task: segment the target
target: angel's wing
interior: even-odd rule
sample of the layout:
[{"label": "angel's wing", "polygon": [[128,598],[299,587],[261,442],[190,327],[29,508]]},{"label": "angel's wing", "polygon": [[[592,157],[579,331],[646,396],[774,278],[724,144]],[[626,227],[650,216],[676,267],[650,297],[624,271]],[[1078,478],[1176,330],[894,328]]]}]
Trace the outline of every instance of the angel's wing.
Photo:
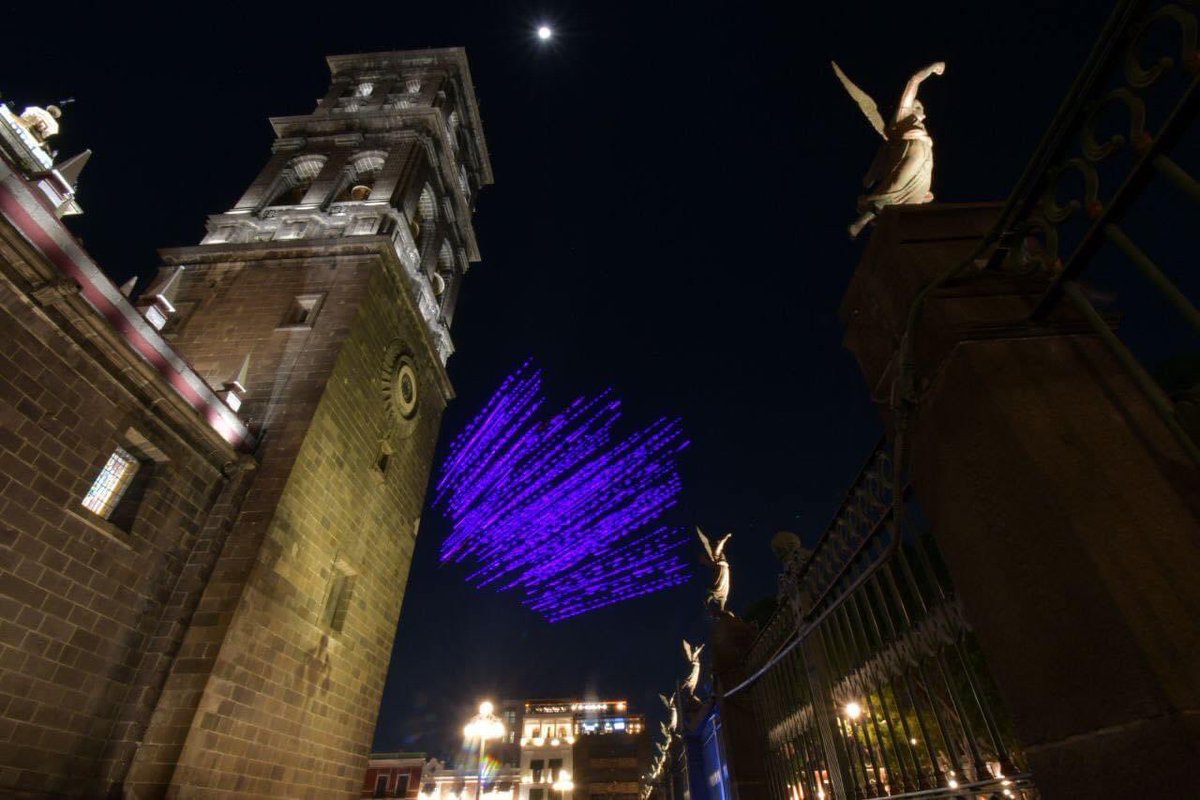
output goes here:
[{"label": "angel's wing", "polygon": [[697,534],[702,544],[709,561],[715,561],[712,547],[707,537],[701,529],[697,527]]},{"label": "angel's wing", "polygon": [[720,560],[723,556],[724,550],[728,541],[731,538],[732,534],[730,533],[721,538],[713,549],[712,553],[714,557],[714,561]]},{"label": "angel's wing", "polygon": [[682,644],[685,657],[690,662],[693,658],[693,652],[690,644],[687,640],[683,640]]},{"label": "angel's wing", "polygon": [[876,103],[873,98],[851,81],[835,62],[830,62],[837,77],[852,98],[857,104],[872,126],[882,138],[887,139],[884,122],[881,116]]},{"label": "angel's wing", "polygon": [[666,695],[659,694],[658,696],[660,700],[667,709],[672,708],[672,701]]}]

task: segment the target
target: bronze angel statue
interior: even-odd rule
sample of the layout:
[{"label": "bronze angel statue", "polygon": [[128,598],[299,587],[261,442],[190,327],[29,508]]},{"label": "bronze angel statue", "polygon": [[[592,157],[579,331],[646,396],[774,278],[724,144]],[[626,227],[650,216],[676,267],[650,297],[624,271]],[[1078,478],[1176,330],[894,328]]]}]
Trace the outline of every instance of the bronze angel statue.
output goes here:
[{"label": "bronze angel statue", "polygon": [[924,107],[916,97],[920,84],[931,75],[945,73],[945,62],[936,62],[915,73],[907,83],[891,122],[885,124],[875,100],[850,80],[836,63],[832,62],[834,72],[849,94],[856,102],[873,127],[884,140],[863,182],[866,192],[858,198],[857,209],[859,216],[848,228],[851,238],[856,237],[886,206],[900,204],[919,204],[932,202],[931,184],[933,168],[933,141],[926,130]]},{"label": "bronze angel statue", "polygon": [[713,580],[706,603],[714,613],[719,614],[724,611],[730,590],[730,565],[724,554],[726,546],[732,534],[727,534],[713,544],[701,529],[697,528],[697,533],[709,561],[713,565],[714,571]]}]

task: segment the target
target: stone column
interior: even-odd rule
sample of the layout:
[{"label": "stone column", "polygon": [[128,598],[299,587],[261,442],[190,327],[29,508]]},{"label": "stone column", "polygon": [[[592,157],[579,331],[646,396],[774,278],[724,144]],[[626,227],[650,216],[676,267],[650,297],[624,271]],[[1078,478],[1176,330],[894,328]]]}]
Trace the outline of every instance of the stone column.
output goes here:
[{"label": "stone column", "polygon": [[[914,491],[932,528],[1044,798],[1200,797],[1200,713],[1200,474],[1133,382],[1091,330],[1065,310],[1043,323],[1027,321],[1047,279],[974,269],[930,295],[914,340],[916,387],[920,397],[906,436]],[[897,350],[911,303],[922,287],[970,254],[990,225],[998,205],[929,205],[892,208],[884,214],[852,279],[842,307],[847,346],[856,356],[890,429],[889,397],[897,371]]]}]

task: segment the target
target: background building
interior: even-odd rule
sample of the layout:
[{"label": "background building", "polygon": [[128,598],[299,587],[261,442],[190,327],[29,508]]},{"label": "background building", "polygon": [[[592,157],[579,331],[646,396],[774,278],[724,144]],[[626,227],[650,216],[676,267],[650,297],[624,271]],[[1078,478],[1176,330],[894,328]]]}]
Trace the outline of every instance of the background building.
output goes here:
[{"label": "background building", "polygon": [[471,219],[475,195],[492,177],[466,58],[461,49],[330,57],[331,87],[310,114],[272,119],[276,138],[266,165],[232,209],[211,217],[200,246],[165,250],[159,277],[134,301],[111,283],[57,217],[79,210],[72,197],[79,161],[56,164],[46,141],[57,124],[51,112],[2,115],[0,134],[0,333],[7,344],[0,367],[0,507],[12,554],[5,566],[0,664],[7,742],[0,750],[0,792],[60,797],[137,793],[355,796],[363,779],[443,409],[453,394],[444,366],[453,349],[449,332],[461,278],[478,255]]},{"label": "background building", "polygon": [[419,800],[473,800],[477,798],[491,800],[514,800],[519,793],[520,775],[516,767],[485,768],[481,792],[478,770],[472,765],[454,769],[447,769],[444,763],[432,758],[426,764],[420,787]]},{"label": "background building", "polygon": [[369,760],[361,794],[362,798],[416,798],[420,792],[423,771],[428,763],[424,753],[372,753]]},{"label": "background building", "polygon": [[[628,795],[634,800],[638,792],[638,781],[649,763],[649,743],[643,715],[631,713],[626,700],[590,701],[568,699],[526,701],[523,707],[520,747],[521,791],[519,800],[555,800],[560,796],[576,799],[595,797],[613,798]],[[556,789],[568,782],[574,785],[570,790]]]}]

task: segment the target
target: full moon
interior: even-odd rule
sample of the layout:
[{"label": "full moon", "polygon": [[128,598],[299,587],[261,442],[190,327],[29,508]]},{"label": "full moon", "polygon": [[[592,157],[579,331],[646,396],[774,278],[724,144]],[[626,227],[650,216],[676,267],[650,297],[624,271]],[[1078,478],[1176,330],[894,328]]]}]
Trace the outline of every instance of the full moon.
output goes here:
[{"label": "full moon", "polygon": [[538,27],[537,33],[538,38],[544,41],[550,39],[553,33],[550,27],[543,25]]}]

